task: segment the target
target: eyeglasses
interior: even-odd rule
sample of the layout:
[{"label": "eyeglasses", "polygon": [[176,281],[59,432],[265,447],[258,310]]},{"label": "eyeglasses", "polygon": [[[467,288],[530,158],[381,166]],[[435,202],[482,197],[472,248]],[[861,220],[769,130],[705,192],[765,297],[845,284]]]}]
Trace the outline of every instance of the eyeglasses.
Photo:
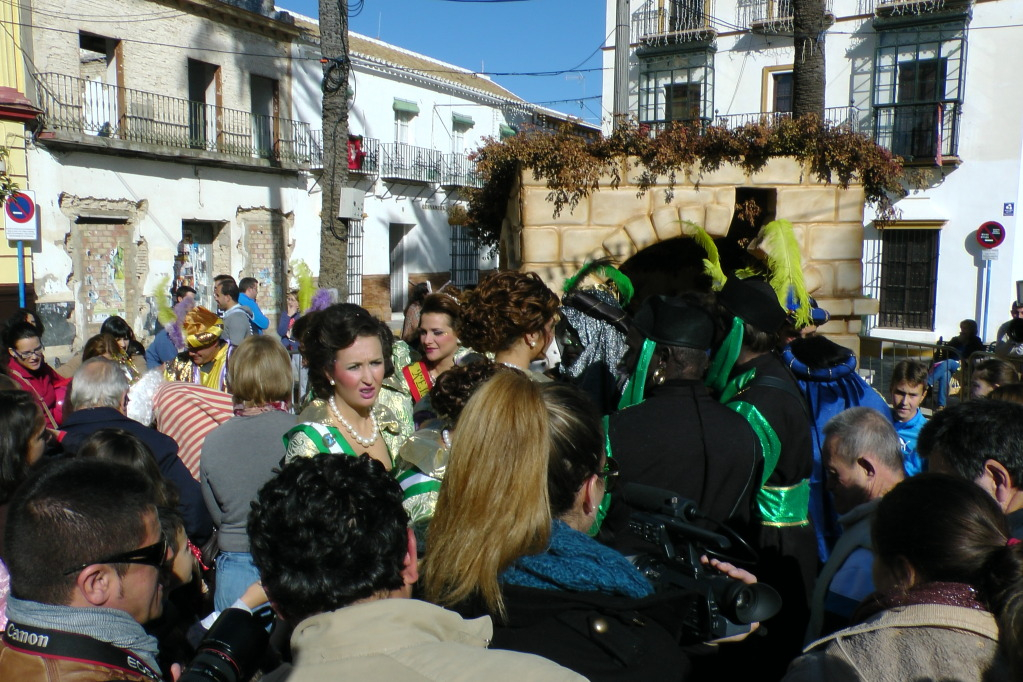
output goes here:
[{"label": "eyeglasses", "polygon": [[22,360],[26,360],[30,358],[37,357],[41,358],[44,354],[44,346],[42,344],[33,350],[22,352],[12,349],[11,352],[18,358]]},{"label": "eyeglasses", "polygon": [[168,544],[166,538],[162,538],[157,543],[137,549],[82,564],[63,572],[65,576],[77,573],[89,566],[99,564],[121,564],[126,563],[148,565],[160,568],[165,565],[167,558]]},{"label": "eyeglasses", "polygon": [[600,474],[605,486],[605,492],[609,493],[613,491],[616,486],[620,471],[617,460],[611,458],[607,458],[603,469]]}]

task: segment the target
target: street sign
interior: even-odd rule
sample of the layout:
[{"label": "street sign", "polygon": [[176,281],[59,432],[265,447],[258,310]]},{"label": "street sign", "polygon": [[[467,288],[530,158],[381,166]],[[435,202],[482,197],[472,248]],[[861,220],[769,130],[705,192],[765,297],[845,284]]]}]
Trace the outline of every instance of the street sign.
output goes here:
[{"label": "street sign", "polygon": [[998,253],[999,253],[997,249],[991,248],[993,249],[986,249],[981,252],[982,261],[992,261],[998,259]]},{"label": "street sign", "polygon": [[1003,216],[1014,216],[1014,202],[1004,202],[1003,205]]},{"label": "street sign", "polygon": [[979,245],[985,249],[992,249],[998,247],[1004,242],[1005,236],[1005,229],[1000,223],[993,221],[988,221],[981,225],[976,232],[976,239]]},{"label": "street sign", "polygon": [[27,190],[21,190],[7,198],[4,208],[6,238],[11,241],[34,241],[38,239],[38,221],[37,208],[33,191]]}]

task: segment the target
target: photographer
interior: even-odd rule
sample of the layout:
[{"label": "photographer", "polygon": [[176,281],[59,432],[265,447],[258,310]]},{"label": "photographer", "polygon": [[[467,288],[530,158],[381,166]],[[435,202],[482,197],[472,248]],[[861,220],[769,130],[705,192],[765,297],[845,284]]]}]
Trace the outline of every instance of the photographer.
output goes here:
[{"label": "photographer", "polygon": [[[606,460],[600,422],[593,405],[576,389],[562,384],[538,384],[517,373],[502,373],[489,380],[473,395],[460,416],[451,449],[450,460],[429,532],[424,584],[425,598],[469,616],[490,615],[496,622],[492,646],[543,655],[593,680],[677,680],[685,678],[690,665],[679,645],[681,626],[675,615],[686,608],[693,594],[654,595],[652,585],[625,557],[587,537],[602,499],[615,478],[614,460]],[[746,572],[733,573],[753,580]]]}]

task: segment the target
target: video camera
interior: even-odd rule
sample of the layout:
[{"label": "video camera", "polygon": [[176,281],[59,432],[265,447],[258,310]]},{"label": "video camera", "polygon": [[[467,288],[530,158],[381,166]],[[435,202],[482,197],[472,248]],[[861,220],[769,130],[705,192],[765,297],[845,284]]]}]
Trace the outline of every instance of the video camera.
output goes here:
[{"label": "video camera", "polygon": [[[680,590],[693,595],[682,618],[683,642],[707,642],[750,632],[751,624],[773,617],[781,609],[781,598],[775,589],[763,583],[747,584],[723,575],[700,562],[701,555],[716,556],[732,547],[733,543],[725,535],[694,525],[694,521],[705,519],[693,502],[670,491],[633,483],[623,485],[623,498],[633,509],[629,526],[629,531],[641,539],[658,547],[658,553],[634,557],[633,562],[652,584],[657,592]],[[724,529],[743,545],[741,539],[730,530]]]}]

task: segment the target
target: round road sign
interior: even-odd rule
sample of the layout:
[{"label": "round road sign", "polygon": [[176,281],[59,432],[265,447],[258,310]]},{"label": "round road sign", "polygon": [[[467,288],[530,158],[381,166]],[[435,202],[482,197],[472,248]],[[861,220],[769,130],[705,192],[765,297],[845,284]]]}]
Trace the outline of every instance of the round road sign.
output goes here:
[{"label": "round road sign", "polygon": [[976,239],[978,243],[982,248],[991,249],[998,247],[1003,243],[1006,235],[1005,228],[999,223],[994,221],[990,221],[982,224],[978,229],[976,233]]},{"label": "round road sign", "polygon": [[28,223],[33,219],[35,212],[35,204],[31,197],[22,193],[16,193],[8,198],[5,207],[6,215],[13,221],[17,223]]}]

